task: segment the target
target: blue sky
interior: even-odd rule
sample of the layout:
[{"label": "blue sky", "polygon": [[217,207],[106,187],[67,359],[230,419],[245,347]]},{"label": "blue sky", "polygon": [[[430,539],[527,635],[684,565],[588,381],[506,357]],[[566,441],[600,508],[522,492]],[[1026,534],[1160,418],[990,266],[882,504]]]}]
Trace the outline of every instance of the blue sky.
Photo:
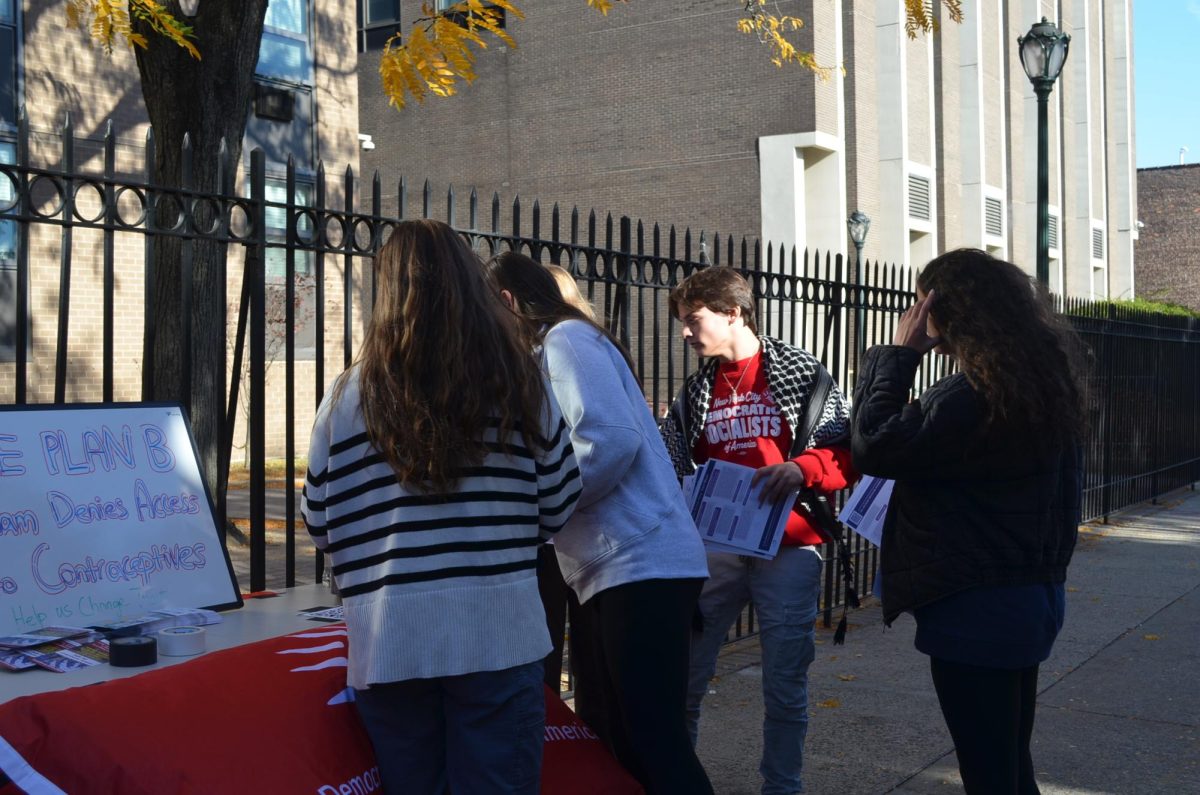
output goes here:
[{"label": "blue sky", "polygon": [[1185,163],[1200,163],[1200,0],[1133,0],[1136,137],[1136,163],[1138,168],[1179,164],[1179,148],[1186,145]]}]

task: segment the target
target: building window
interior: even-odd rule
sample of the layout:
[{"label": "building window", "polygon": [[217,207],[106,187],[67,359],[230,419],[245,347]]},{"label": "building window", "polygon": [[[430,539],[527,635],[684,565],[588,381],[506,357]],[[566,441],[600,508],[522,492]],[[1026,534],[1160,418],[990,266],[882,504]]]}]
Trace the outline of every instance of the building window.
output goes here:
[{"label": "building window", "polygon": [[17,91],[18,79],[16,11],[14,0],[0,0],[0,128],[7,126],[15,127],[18,107],[18,96]]},{"label": "building window", "polygon": [[1047,229],[1048,233],[1048,247],[1051,249],[1058,249],[1059,245],[1059,217],[1051,213],[1048,217]]},{"label": "building window", "polygon": [[399,31],[400,23],[400,13],[399,0],[358,0],[358,26],[359,30],[358,47],[359,52],[381,49],[392,35]]},{"label": "building window", "polygon": [[306,85],[313,84],[311,50],[309,36],[309,0],[271,0],[267,9],[256,74],[274,79]]},{"label": "building window", "polygon": [[[451,8],[455,5],[463,2],[463,0],[436,0],[435,10],[440,14],[447,14],[450,19],[464,25],[468,13],[462,11],[457,11],[451,12]],[[497,11],[499,18],[499,26],[502,30],[506,28],[506,12],[504,8],[498,7],[491,3],[485,1],[482,5]]]},{"label": "building window", "polygon": [[[287,242],[287,198],[286,179],[267,178],[265,184],[265,198],[267,202],[285,206],[267,206],[265,211],[267,242],[283,243]],[[268,247],[266,251],[266,278],[268,282],[284,283],[286,275],[286,249],[281,247]],[[295,257],[295,271],[298,277],[311,275],[313,252],[306,250],[297,249]],[[313,188],[311,184],[296,182],[294,204],[298,207],[310,207],[312,203]],[[309,238],[312,232],[311,224],[307,218],[301,217],[297,221],[297,235],[302,240]]]},{"label": "building window", "polygon": [[[300,247],[313,234],[312,222],[302,216],[296,220],[298,241],[294,259],[295,267],[293,308],[295,356],[297,360],[312,360],[315,355],[315,335],[316,293],[313,272],[314,252]],[[283,359],[285,350],[287,307],[287,248],[268,246],[265,252],[265,274],[268,358],[272,361]],[[265,210],[266,234],[269,243],[287,243],[287,186],[285,178],[266,178],[264,195],[267,202],[285,206],[267,206]],[[294,201],[295,207],[311,207],[313,198],[313,187],[311,183],[296,182]]]}]

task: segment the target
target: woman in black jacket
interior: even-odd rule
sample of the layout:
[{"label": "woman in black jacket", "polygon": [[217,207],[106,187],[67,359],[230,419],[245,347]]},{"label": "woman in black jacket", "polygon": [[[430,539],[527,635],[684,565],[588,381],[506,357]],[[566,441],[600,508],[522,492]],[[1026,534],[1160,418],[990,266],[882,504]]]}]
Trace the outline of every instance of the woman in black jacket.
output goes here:
[{"label": "woman in black jacket", "polygon": [[[916,647],[931,657],[932,678],[956,751],[967,793],[1037,794],[1030,750],[1039,664],[1047,658],[1064,617],[1064,583],[1080,517],[1085,406],[1081,388],[1078,338],[1054,313],[1045,291],[1017,267],[981,251],[964,249],[944,254],[930,262],[918,278],[917,303],[902,316],[892,345],[871,348],[863,363],[852,415],[852,453],[858,471],[896,481],[884,528],[880,563],[884,617],[888,625],[902,612],[913,612],[917,622]],[[932,350],[954,357],[961,371],[937,382],[910,403],[909,393],[923,356]]]}]

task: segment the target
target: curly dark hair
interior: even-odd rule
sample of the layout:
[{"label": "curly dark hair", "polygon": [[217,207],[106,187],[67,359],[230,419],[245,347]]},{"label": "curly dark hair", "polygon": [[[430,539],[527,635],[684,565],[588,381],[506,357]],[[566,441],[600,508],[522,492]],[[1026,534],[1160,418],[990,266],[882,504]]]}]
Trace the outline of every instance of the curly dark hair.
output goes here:
[{"label": "curly dark hair", "polygon": [[920,273],[916,282],[921,294],[936,293],[929,313],[963,372],[986,402],[988,424],[1020,425],[1035,429],[1040,438],[1079,438],[1086,431],[1086,402],[1083,387],[1084,347],[1072,328],[1055,312],[1046,289],[1017,266],[977,249],[958,249],[935,258]]}]

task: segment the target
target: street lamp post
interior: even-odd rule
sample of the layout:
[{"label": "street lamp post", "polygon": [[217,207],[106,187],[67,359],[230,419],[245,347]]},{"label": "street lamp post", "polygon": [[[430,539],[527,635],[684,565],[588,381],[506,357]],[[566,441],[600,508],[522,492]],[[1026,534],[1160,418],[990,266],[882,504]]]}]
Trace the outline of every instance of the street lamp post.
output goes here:
[{"label": "street lamp post", "polygon": [[855,274],[855,283],[858,293],[858,297],[855,317],[856,365],[860,361],[865,350],[865,308],[866,296],[863,284],[862,261],[862,251],[871,222],[869,217],[864,213],[856,210],[850,214],[847,220],[848,231],[856,249]]},{"label": "street lamp post", "polygon": [[1038,148],[1037,195],[1038,207],[1037,228],[1038,236],[1036,274],[1039,282],[1049,287],[1049,173],[1048,150],[1048,98],[1067,58],[1070,36],[1043,17],[1041,21],[1034,24],[1024,36],[1018,37],[1019,53],[1023,67],[1034,88],[1038,104]]}]

